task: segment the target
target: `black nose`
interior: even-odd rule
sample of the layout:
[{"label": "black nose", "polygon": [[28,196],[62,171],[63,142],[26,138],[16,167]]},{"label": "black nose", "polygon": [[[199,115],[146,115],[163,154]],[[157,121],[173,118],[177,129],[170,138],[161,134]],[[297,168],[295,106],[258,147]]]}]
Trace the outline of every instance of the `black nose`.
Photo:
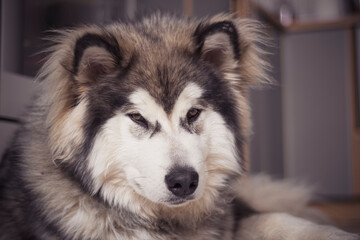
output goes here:
[{"label": "black nose", "polygon": [[165,181],[168,189],[176,196],[181,197],[185,197],[190,195],[195,192],[196,189],[198,185],[199,176],[197,172],[192,168],[186,167],[176,167],[170,171],[170,173],[165,176]]}]

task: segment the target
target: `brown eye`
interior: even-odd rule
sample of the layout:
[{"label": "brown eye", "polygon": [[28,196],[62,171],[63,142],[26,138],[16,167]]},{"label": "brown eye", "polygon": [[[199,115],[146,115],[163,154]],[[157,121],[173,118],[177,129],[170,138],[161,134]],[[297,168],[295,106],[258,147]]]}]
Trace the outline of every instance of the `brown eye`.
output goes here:
[{"label": "brown eye", "polygon": [[199,116],[201,112],[201,110],[195,108],[191,108],[188,112],[186,116],[187,118],[187,120],[189,124],[195,121]]},{"label": "brown eye", "polygon": [[143,127],[147,128],[148,126],[148,124],[144,117],[141,114],[137,113],[130,113],[132,114],[128,114],[129,118],[136,123]]}]

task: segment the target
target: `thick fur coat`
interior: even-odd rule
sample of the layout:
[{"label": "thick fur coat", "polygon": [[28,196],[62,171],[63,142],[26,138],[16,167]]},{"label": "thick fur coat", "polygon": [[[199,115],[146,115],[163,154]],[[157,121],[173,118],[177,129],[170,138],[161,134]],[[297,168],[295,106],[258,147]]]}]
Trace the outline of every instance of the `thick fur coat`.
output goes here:
[{"label": "thick fur coat", "polygon": [[243,149],[251,130],[250,112],[247,96],[248,88],[268,81],[266,71],[268,67],[261,46],[265,42],[261,27],[257,22],[230,18],[224,14],[206,20],[182,19],[165,16],[154,16],[135,23],[117,23],[103,27],[91,26],[58,32],[49,51],[49,56],[38,76],[40,88],[35,102],[1,163],[0,214],[0,239],[187,239],[191,240],[232,239],[246,240],[255,239],[360,239],[355,235],[349,234],[333,227],[319,225],[304,219],[314,219],[315,214],[305,208],[309,195],[303,188],[271,180],[266,177],[242,178]]}]

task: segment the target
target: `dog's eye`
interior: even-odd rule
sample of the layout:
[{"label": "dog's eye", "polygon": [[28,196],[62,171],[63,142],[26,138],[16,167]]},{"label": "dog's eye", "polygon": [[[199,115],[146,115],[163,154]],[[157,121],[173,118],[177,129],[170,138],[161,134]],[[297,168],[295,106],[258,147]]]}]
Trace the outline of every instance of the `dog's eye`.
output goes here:
[{"label": "dog's eye", "polygon": [[145,127],[146,129],[148,126],[148,124],[146,120],[141,114],[137,113],[130,113],[132,114],[128,114],[129,118],[133,121],[141,126]]},{"label": "dog's eye", "polygon": [[201,112],[201,110],[195,108],[191,108],[187,113],[186,118],[187,116],[187,120],[189,124],[195,121],[196,121],[196,120],[199,116]]}]

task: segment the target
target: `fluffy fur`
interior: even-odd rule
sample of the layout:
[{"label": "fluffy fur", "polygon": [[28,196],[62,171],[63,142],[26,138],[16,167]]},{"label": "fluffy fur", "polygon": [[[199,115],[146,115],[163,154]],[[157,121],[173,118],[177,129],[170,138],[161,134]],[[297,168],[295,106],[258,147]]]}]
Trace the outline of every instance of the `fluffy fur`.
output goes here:
[{"label": "fluffy fur", "polygon": [[242,179],[243,146],[247,141],[251,130],[250,111],[246,95],[249,87],[269,81],[266,72],[268,66],[260,46],[265,42],[259,23],[249,20],[233,19],[229,16],[220,15],[210,19],[180,19],[164,16],[154,16],[137,23],[117,23],[103,27],[92,26],[58,32],[48,58],[38,76],[40,87],[39,94],[29,114],[1,163],[0,228],[0,239],[222,239],[360,239],[335,228],[319,225],[294,216],[310,217],[305,207],[307,200],[306,191],[261,177]]}]

